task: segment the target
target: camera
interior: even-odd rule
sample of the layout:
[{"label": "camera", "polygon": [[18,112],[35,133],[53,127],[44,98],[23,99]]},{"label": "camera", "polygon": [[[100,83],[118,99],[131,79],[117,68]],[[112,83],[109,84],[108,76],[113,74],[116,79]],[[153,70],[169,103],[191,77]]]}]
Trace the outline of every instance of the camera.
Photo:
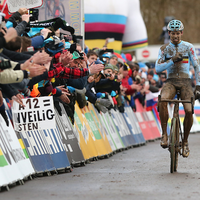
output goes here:
[{"label": "camera", "polygon": [[38,21],[39,11],[39,9],[29,9],[29,11],[28,11],[30,16],[32,16],[30,18],[30,22],[37,21]]},{"label": "camera", "polygon": [[111,74],[105,74],[105,77],[111,77]]}]

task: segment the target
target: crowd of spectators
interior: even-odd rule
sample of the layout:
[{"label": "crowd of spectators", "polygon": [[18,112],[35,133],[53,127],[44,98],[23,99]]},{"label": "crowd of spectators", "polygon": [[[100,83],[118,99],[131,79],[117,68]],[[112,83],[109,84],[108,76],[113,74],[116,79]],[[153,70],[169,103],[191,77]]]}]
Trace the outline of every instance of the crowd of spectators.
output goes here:
[{"label": "crowd of spectators", "polygon": [[[1,21],[0,44],[0,107],[0,112],[8,126],[9,122],[5,113],[5,106],[3,102],[3,97],[6,98],[8,103],[16,101],[24,107],[22,99],[28,97],[53,96],[54,104],[60,115],[62,115],[60,103],[63,104],[70,119],[74,124],[74,106],[76,101],[82,110],[90,102],[96,107],[99,112],[105,113],[111,109],[117,109],[121,112],[124,112],[124,107],[127,103],[136,111],[135,101],[137,98],[143,107],[147,107],[145,98],[148,93],[158,93],[167,79],[167,73],[155,74],[154,63],[144,63],[133,61],[132,54],[119,54],[107,48],[107,42],[101,47],[90,49],[86,46],[82,49],[82,45],[78,44],[74,33],[74,29],[60,18],[56,18],[48,21],[49,22],[30,23],[30,15],[27,14],[27,8],[21,8],[8,19],[6,21],[1,12],[2,21]],[[192,69],[191,76],[194,76]],[[61,32],[65,29],[65,33]]]}]

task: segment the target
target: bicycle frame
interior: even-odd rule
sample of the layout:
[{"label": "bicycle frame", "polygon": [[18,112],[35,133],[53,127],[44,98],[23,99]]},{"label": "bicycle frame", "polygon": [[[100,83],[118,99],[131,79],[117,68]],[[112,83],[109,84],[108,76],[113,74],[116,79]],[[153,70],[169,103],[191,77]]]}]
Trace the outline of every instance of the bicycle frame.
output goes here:
[{"label": "bicycle frame", "polygon": [[[174,110],[173,117],[171,121],[173,123],[171,124],[170,139],[169,148],[171,160],[170,168],[170,172],[172,173],[175,171],[177,171],[178,161],[178,152],[181,156],[182,155],[181,151],[182,147],[183,135],[181,129],[181,127],[179,115],[179,103],[191,103],[192,109],[192,113],[194,113],[194,108],[193,104],[194,104],[193,98],[192,96],[191,101],[185,100],[179,100],[180,96],[180,90],[177,90],[177,94],[178,100],[161,99],[161,95],[159,95],[158,100],[158,106],[160,102],[170,102],[175,104],[174,106]],[[179,136],[181,133],[181,141],[179,140]]]}]

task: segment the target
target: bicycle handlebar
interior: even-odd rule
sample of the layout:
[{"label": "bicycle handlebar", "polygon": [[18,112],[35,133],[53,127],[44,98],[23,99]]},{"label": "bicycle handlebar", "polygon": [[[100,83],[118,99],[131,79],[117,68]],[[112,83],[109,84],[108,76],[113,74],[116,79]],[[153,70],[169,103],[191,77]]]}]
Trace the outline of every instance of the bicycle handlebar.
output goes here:
[{"label": "bicycle handlebar", "polygon": [[192,101],[186,100],[176,100],[164,99],[160,99],[159,102],[165,102],[178,103],[194,103]]}]

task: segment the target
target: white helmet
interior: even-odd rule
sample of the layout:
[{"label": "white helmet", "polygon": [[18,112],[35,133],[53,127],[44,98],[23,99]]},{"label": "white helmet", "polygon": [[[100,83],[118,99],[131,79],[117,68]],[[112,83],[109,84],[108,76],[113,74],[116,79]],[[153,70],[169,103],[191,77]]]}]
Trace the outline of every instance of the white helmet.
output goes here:
[{"label": "white helmet", "polygon": [[182,31],[184,28],[183,23],[181,21],[177,20],[172,20],[168,23],[167,30],[170,31]]}]

